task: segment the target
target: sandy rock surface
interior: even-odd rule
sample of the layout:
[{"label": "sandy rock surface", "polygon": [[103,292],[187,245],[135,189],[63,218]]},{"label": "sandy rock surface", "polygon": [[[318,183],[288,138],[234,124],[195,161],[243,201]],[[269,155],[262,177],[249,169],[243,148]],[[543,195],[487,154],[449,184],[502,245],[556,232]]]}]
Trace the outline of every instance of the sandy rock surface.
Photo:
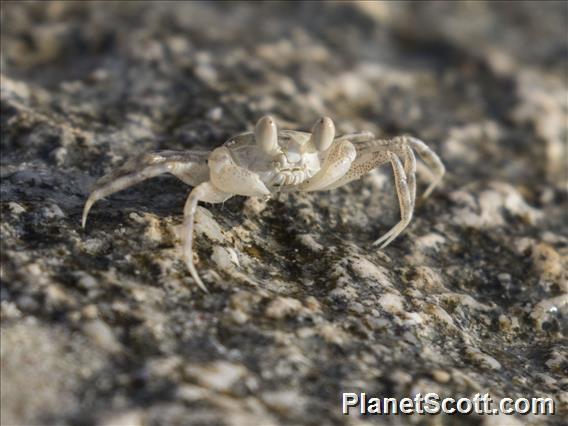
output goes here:
[{"label": "sandy rock surface", "polygon": [[[561,424],[568,411],[568,292],[566,276],[568,253],[566,150],[568,101],[567,8],[564,2],[308,3],[267,3],[3,2],[1,14],[1,323],[2,424],[139,425],[202,424],[240,425],[410,423],[406,417],[346,417],[341,414],[340,394],[346,391],[401,397],[430,392],[457,397],[489,392],[493,398],[551,396],[557,401],[557,417],[419,417],[424,424]],[[232,135],[250,128],[264,113],[271,113],[283,127],[307,130],[318,116],[331,115],[341,133],[368,130],[385,137],[408,133],[425,140],[442,158],[448,171],[441,188],[418,206],[410,227],[383,252],[370,244],[398,221],[398,208],[388,167],[335,191],[285,196],[267,201],[236,197],[223,204],[200,207],[196,227],[196,265],[212,294],[201,293],[179,260],[179,225],[188,187],[171,176],[153,179],[95,204],[86,231],[79,226],[82,206],[94,181],[136,154],[155,149],[213,149]],[[428,184],[428,172],[419,167],[419,192]]]}]

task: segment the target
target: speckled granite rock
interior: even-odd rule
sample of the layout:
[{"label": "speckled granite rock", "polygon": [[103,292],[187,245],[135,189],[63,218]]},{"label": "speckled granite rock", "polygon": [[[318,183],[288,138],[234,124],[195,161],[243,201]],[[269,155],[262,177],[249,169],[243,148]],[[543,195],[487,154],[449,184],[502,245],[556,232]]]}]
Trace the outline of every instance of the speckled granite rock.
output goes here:
[{"label": "speckled granite rock", "polygon": [[[2,7],[1,158],[1,206],[2,424],[92,424],[113,425],[226,424],[230,425],[411,423],[440,424],[561,424],[568,407],[567,283],[568,231],[566,214],[567,8],[563,2],[278,4],[3,2]],[[212,292],[208,296],[198,290],[178,259],[178,233],[183,203],[189,188],[169,176],[152,180],[95,205],[86,232],[80,228],[80,211],[93,181],[128,158],[149,149],[212,148],[234,133],[251,128],[258,117],[270,111],[282,126],[306,130],[319,115],[333,116],[340,131],[370,130],[386,136],[410,132],[429,142],[443,159],[449,172],[441,189],[418,207],[412,225],[386,251],[376,251],[369,244],[397,221],[398,211],[388,168],[339,190],[267,201],[238,198],[199,211],[196,246],[199,270]],[[557,401],[557,417],[348,418],[340,414],[341,391],[363,391],[376,396],[408,396],[421,391],[456,397],[488,392],[494,397],[551,396]],[[421,189],[429,176],[420,172]]]}]

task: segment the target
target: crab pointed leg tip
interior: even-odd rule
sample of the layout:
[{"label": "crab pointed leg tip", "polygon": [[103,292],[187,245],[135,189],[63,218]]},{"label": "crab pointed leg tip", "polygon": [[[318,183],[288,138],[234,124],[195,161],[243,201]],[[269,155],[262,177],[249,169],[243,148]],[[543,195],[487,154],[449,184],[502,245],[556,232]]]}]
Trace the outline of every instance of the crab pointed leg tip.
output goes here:
[{"label": "crab pointed leg tip", "polygon": [[85,228],[87,220],[88,215],[95,201],[91,194],[85,203],[83,210],[81,224],[82,224],[82,228]]},{"label": "crab pointed leg tip", "polygon": [[210,293],[209,292],[207,288],[200,278],[192,262],[191,262],[186,259],[185,258],[185,262],[191,276],[199,288],[206,293]]},{"label": "crab pointed leg tip", "polygon": [[378,245],[378,249],[381,250],[387,247],[392,241],[392,239],[388,238],[391,236],[388,234],[386,234],[374,242],[372,244],[373,247],[377,247]]},{"label": "crab pointed leg tip", "polygon": [[209,292],[207,288],[200,278],[198,277],[200,276],[193,276],[194,280],[198,286],[204,293],[209,294]]},{"label": "crab pointed leg tip", "polygon": [[82,216],[81,223],[82,228],[85,229],[86,223],[87,222],[88,210],[86,211],[84,211]]},{"label": "crab pointed leg tip", "polygon": [[424,201],[428,199],[431,194],[432,191],[425,191],[427,192],[423,193],[421,197],[420,196],[421,201]]}]

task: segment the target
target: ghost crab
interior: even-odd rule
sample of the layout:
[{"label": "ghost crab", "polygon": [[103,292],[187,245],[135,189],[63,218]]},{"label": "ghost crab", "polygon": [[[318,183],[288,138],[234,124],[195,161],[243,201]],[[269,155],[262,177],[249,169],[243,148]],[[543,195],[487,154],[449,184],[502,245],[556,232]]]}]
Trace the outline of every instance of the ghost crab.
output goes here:
[{"label": "ghost crab", "polygon": [[416,168],[415,149],[434,174],[434,178],[424,194],[426,198],[444,176],[445,168],[438,156],[423,142],[411,136],[401,136],[390,139],[377,139],[372,132],[356,133],[335,137],[335,127],[333,121],[326,117],[319,119],[313,127],[311,133],[289,130],[278,130],[274,119],[266,115],[257,122],[254,132],[246,132],[231,138],[221,146],[210,152],[188,151],[160,151],[144,154],[129,161],[123,166],[99,181],[85,203],[81,225],[85,227],[88,214],[93,204],[98,200],[149,178],[169,172],[193,188],[184,206],[183,239],[183,258],[194,280],[203,290],[207,291],[194,266],[192,250],[194,218],[198,202],[221,203],[235,195],[264,197],[281,192],[308,192],[334,189],[359,178],[378,166],[387,163],[391,164],[399,203],[401,220],[373,244],[384,248],[406,228],[412,218],[416,195]]}]

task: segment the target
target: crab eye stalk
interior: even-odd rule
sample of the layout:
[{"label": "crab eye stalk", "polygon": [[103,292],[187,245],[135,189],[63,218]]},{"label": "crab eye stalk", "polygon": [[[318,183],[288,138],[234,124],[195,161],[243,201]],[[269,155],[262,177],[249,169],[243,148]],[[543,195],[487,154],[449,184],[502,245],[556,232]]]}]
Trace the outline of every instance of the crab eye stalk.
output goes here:
[{"label": "crab eye stalk", "polygon": [[271,116],[264,116],[257,122],[254,133],[256,143],[261,148],[262,152],[268,155],[273,155],[277,152],[278,144],[278,133],[276,124],[274,120]]},{"label": "crab eye stalk", "polygon": [[317,150],[322,152],[327,150],[331,145],[334,139],[335,135],[335,127],[333,121],[328,117],[322,117],[315,123],[312,129],[312,133],[311,140],[313,144]]}]

